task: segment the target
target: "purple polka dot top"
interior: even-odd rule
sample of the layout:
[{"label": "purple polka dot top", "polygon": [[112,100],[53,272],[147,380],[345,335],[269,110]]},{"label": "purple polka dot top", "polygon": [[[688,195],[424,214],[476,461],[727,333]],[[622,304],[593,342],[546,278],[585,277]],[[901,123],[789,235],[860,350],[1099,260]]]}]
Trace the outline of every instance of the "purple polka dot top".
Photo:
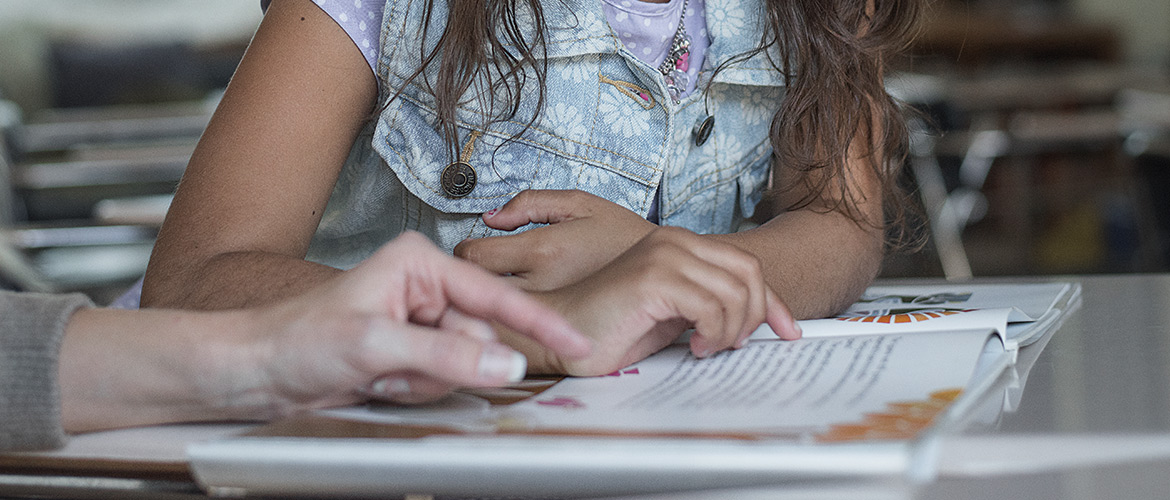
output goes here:
[{"label": "purple polka dot top", "polygon": [[[705,52],[709,44],[704,13],[704,0],[670,0],[665,3],[653,3],[640,0],[600,0],[609,25],[628,51],[639,60],[657,68],[666,57],[679,22],[680,16],[684,16],[685,28],[691,40],[688,73],[691,78],[683,97],[694,90]],[[333,19],[348,34],[365,58],[371,69],[376,72],[380,28],[385,2],[377,0],[313,0],[317,5]],[[262,5],[266,7],[268,2],[262,0]],[[681,12],[685,3],[687,12]]]}]

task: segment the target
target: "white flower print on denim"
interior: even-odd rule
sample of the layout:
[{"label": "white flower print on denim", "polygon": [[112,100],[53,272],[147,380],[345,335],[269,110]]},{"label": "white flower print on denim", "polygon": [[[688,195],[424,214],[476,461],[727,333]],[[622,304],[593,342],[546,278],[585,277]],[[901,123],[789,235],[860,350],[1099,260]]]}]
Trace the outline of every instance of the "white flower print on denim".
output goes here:
[{"label": "white flower print on denim", "polygon": [[746,25],[746,14],[742,7],[740,2],[732,0],[712,0],[708,2],[706,11],[712,17],[708,21],[708,30],[716,37],[736,37],[744,35],[743,31]]},{"label": "white flower print on denim", "polygon": [[511,167],[516,160],[515,156],[506,148],[499,148],[497,144],[489,144],[486,140],[481,150],[476,156],[472,163],[473,166],[479,169],[492,172],[497,176],[504,179],[507,183],[507,178],[499,171],[502,169],[507,170],[515,168]]},{"label": "white flower print on denim", "polygon": [[576,33],[568,38],[578,37],[577,33],[604,33],[610,30],[607,20],[597,12],[586,11],[584,12],[576,12],[567,18],[559,21],[548,20],[550,29],[564,30]]},{"label": "white flower print on denim", "polygon": [[[704,148],[697,160],[691,167],[695,179],[703,179],[720,169],[720,159],[724,154],[721,144],[714,144],[715,147]],[[712,137],[709,143],[717,143],[717,138]]]},{"label": "white flower print on denim", "polygon": [[406,151],[404,160],[407,164],[416,166],[418,168],[425,168],[425,166],[438,164],[438,160],[432,155],[432,151],[420,144],[416,143],[410,146],[408,151]]},{"label": "white flower print on denim", "polygon": [[569,58],[566,59],[559,69],[559,74],[562,79],[576,83],[582,83],[593,82],[597,80],[597,55],[590,54],[584,56]]},{"label": "white flower print on denim", "polygon": [[[673,152],[671,162],[684,162],[694,146],[693,139],[693,127],[683,124],[679,125],[681,126],[676,126],[674,131],[672,144],[673,146]],[[695,157],[698,157],[698,153],[695,153]],[[708,147],[706,144],[702,147]],[[712,141],[708,141],[708,145]]]},{"label": "white flower print on denim", "polygon": [[[642,193],[635,191],[621,191],[625,198],[623,206],[629,207],[633,210],[643,215],[647,212],[649,208],[650,200]],[[618,204],[622,204],[619,200]]]},{"label": "white flower print on denim", "polygon": [[577,174],[577,188],[589,191],[592,191],[601,186],[609,183],[613,180],[614,174],[595,166],[587,164],[582,164]]},{"label": "white flower print on denim", "polygon": [[[402,163],[419,167],[431,165],[435,162],[434,156],[420,144],[416,143],[412,143],[404,148],[396,148],[392,150]],[[387,143],[392,143],[399,144],[403,143],[404,132],[400,130],[395,130],[386,136]],[[344,171],[339,176],[350,175],[350,172]]]},{"label": "white flower print on denim", "polygon": [[632,99],[607,85],[603,86],[598,107],[598,112],[600,119],[610,126],[613,131],[626,138],[630,138],[648,131],[649,125],[646,112],[639,107],[630,106]]},{"label": "white flower print on denim", "polygon": [[[714,198],[718,189],[713,187],[710,187],[689,195],[686,200],[673,200],[676,202],[685,201],[688,203],[698,203],[706,206],[710,206],[714,203]],[[672,215],[672,213],[664,213],[661,215],[666,216]]]},{"label": "white flower print on denim", "polygon": [[695,179],[705,180],[710,176],[718,178],[718,173],[722,170],[736,167],[728,163],[728,159],[740,158],[746,153],[745,146],[738,136],[719,134],[718,136],[713,135],[707,144],[714,146],[703,148],[698,161],[691,166]]},{"label": "white flower print on denim", "polygon": [[747,153],[746,148],[740,137],[733,135],[721,135],[712,138],[719,141],[714,148],[717,152],[718,159],[710,163],[715,164],[721,164],[719,168],[728,168],[733,166],[720,161],[720,160],[730,158],[743,158]]},{"label": "white flower print on denim", "polygon": [[547,112],[542,118],[542,126],[554,131],[558,135],[566,139],[563,143],[564,150],[570,154],[575,154],[577,148],[588,140],[589,130],[585,123],[583,114],[578,107],[561,101],[546,108]]},{"label": "white flower print on denim", "polygon": [[759,127],[770,126],[770,122],[780,104],[781,94],[774,89],[765,88],[761,89],[750,89],[743,93],[743,110],[741,115],[747,127]]}]

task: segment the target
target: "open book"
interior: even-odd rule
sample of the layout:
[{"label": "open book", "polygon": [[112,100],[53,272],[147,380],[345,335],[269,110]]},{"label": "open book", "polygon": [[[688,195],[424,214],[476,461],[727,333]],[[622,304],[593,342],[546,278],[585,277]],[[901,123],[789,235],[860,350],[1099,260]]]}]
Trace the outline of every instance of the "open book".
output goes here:
[{"label": "open book", "polygon": [[1004,396],[988,396],[995,386],[1004,384],[1019,347],[1043,338],[1080,299],[1078,283],[873,287],[843,317],[802,322],[805,339],[784,342],[761,330],[747,347],[696,360],[680,343],[608,376],[528,381],[506,389],[467,391],[425,407],[375,405],[327,410],[273,424],[252,435],[192,445],[189,450],[192,471],[202,485],[217,494],[346,494],[357,495],[423,493],[453,495],[605,495],[667,490],[775,484],[787,481],[853,477],[929,478],[933,472],[932,437],[960,424],[977,402],[990,400],[997,411]]},{"label": "open book", "polygon": [[[871,286],[857,302],[841,315],[835,318],[800,321],[805,337],[898,333],[983,328],[993,328],[1001,337],[1009,351],[1034,342],[1056,322],[1080,297],[1080,285],[1076,283],[1058,282],[1050,283],[997,285],[987,284],[912,286]],[[772,333],[765,325],[752,338],[766,338]]]}]

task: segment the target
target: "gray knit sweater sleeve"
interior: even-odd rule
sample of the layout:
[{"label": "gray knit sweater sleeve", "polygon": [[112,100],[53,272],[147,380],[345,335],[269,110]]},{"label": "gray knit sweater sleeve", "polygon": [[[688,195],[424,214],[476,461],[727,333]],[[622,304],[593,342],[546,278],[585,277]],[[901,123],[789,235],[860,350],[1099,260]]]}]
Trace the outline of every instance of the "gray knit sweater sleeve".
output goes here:
[{"label": "gray knit sweater sleeve", "polygon": [[7,451],[55,448],[63,445],[66,439],[61,422],[58,379],[58,355],[65,327],[72,313],[79,308],[94,305],[84,295],[53,295],[0,291],[0,450]]}]

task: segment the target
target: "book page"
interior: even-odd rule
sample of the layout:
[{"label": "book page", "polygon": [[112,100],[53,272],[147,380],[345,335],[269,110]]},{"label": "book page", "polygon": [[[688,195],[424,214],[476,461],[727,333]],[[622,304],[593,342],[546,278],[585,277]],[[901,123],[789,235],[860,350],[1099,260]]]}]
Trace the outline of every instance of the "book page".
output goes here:
[{"label": "book page", "polygon": [[[874,335],[896,333],[929,332],[975,329],[993,330],[1000,335],[1005,334],[1014,310],[1010,308],[980,309],[962,309],[937,306],[915,306],[911,308],[886,308],[866,310],[852,310],[839,317],[799,321],[803,337],[810,338],[837,336]],[[765,324],[752,333],[752,339],[777,338],[770,327]]]},{"label": "book page", "polygon": [[868,415],[889,412],[893,405],[912,405],[927,402],[942,392],[956,395],[967,385],[990,334],[987,329],[923,334],[812,338],[795,341],[757,341],[740,350],[720,353],[707,359],[694,359],[684,346],[673,346],[643,361],[605,377],[567,379],[532,398],[506,408],[507,416],[533,429],[584,429],[656,432],[734,432],[808,436],[827,433],[836,425],[864,423]]},{"label": "book page", "polygon": [[949,309],[1016,309],[1022,316],[1012,321],[1033,321],[1044,315],[1073,285],[1066,282],[1049,283],[1021,283],[989,284],[985,283],[906,286],[873,286],[867,289],[859,301],[849,308],[847,315],[855,315],[860,311],[897,307],[931,306]]},{"label": "book page", "polygon": [[[1075,288],[1070,282],[1031,284],[958,284],[919,286],[876,286],[868,288],[860,300],[839,316],[832,318],[799,321],[805,337],[852,335],[862,335],[984,328],[994,329],[1013,350],[1017,341],[1026,340],[1030,330],[1027,325],[1043,318],[1053,310],[1054,304]],[[767,325],[763,325],[752,334],[754,339],[775,338],[773,331]]]}]

